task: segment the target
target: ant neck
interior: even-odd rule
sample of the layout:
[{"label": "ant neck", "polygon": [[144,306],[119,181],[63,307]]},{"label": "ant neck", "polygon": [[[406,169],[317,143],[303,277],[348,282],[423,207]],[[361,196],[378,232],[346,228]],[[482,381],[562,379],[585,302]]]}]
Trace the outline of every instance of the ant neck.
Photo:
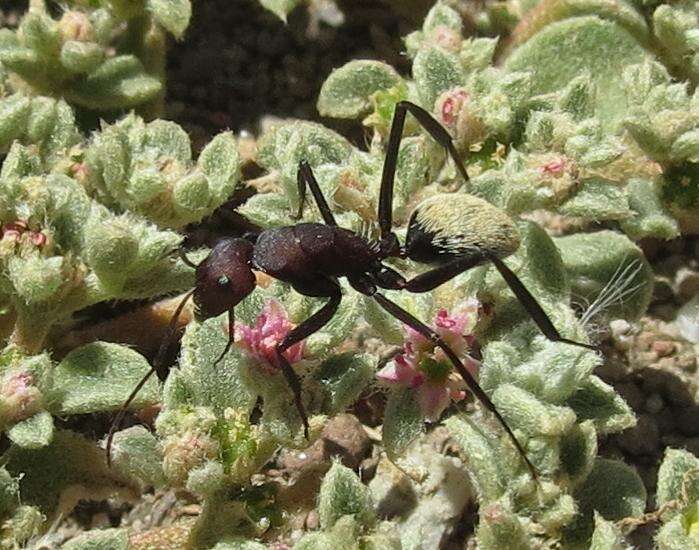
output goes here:
[{"label": "ant neck", "polygon": [[405,250],[401,245],[395,233],[391,232],[381,237],[379,244],[379,249],[378,253],[380,261],[386,258],[395,257],[405,258]]}]

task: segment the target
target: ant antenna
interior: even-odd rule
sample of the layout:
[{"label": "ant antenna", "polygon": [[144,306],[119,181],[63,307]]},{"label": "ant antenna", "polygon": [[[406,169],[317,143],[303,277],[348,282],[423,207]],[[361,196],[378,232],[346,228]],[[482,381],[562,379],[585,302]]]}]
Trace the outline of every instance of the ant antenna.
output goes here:
[{"label": "ant antenna", "polygon": [[111,468],[111,450],[115,433],[121,424],[130,405],[143,387],[153,374],[159,371],[164,361],[165,355],[168,348],[172,342],[177,327],[177,323],[186,303],[194,293],[194,289],[186,293],[184,297],[178,305],[170,320],[166,334],[161,343],[151,368],[134,388],[129,396],[118,412],[111,425],[107,438],[106,451],[107,465]]}]

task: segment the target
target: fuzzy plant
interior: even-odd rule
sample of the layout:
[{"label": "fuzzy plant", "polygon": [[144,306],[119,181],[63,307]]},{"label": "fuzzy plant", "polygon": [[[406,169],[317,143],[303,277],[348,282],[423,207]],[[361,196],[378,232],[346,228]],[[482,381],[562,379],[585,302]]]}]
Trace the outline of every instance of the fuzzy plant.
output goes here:
[{"label": "fuzzy plant", "polygon": [[203,150],[196,164],[192,161],[189,140],[179,126],[170,122],[156,121],[146,124],[134,114],[85,140],[74,127],[71,110],[64,102],[36,97],[26,113],[33,130],[12,145],[1,170],[0,217],[3,222],[1,261],[3,266],[2,295],[18,315],[11,341],[29,351],[39,351],[50,327],[80,309],[105,300],[145,298],[189,287],[192,279],[190,270],[170,257],[183,238],[169,229],[202,219],[228,198],[238,182],[239,166],[236,141],[230,133],[220,134]]},{"label": "fuzzy plant", "polygon": [[[188,136],[174,122],[146,121],[134,114],[106,124],[87,138],[77,129],[73,107],[90,110],[145,107],[162,91],[157,65],[163,29],[181,36],[185,20],[165,16],[188,13],[189,3],[158,1],[72,2],[58,21],[36,2],[16,32],[0,33],[0,146],[7,154],[0,171],[0,299],[8,345],[0,352],[0,427],[11,444],[0,469],[0,528],[9,548],[25,544],[84,499],[132,500],[151,488],[187,491],[202,503],[200,514],[181,537],[191,548],[261,549],[260,539],[283,524],[284,514],[273,482],[250,483],[280,449],[303,449],[319,437],[327,419],[352,405],[366,388],[383,388],[387,401],[380,431],[388,462],[409,475],[416,456],[429,455],[430,474],[412,482],[420,498],[385,521],[378,504],[381,486],[367,488],[353,472],[335,462],[323,480],[317,504],[319,529],[296,540],[296,548],[415,549],[434,525],[446,529],[461,517],[461,509],[475,497],[478,502],[477,544],[483,548],[616,548],[625,545],[620,525],[638,520],[647,507],[641,478],[623,462],[598,456],[598,438],[624,430],[636,422],[627,403],[594,372],[603,359],[594,351],[546,340],[499,275],[484,264],[468,271],[429,294],[386,291],[386,296],[433,327],[465,362],[522,444],[539,477],[534,479],[500,424],[483,407],[466,412],[467,389],[441,351],[342,282],[343,300],[333,320],[315,334],[284,352],[298,375],[310,425],[308,441],[293,398],[275,360],[275,348],[291,330],[318,309],[323,301],[298,295],[288,285],[259,274],[257,288],[235,308],[235,324],[230,328],[225,315],[189,324],[182,339],[181,354],[163,385],[151,378],[131,404],[132,411],[160,408],[153,431],[141,425],[118,430],[113,440],[110,468],[102,444],[55,419],[115,413],[151,367],[145,358],[124,345],[94,341],[59,357],[50,353],[52,337],[86,306],[113,300],[150,299],[193,286],[193,271],[185,262],[173,259],[185,226],[201,221],[229,198],[240,181],[239,145],[230,133],[215,136],[194,161]],[[458,173],[441,148],[409,118],[398,155],[393,219],[401,237],[410,213],[422,201],[462,200],[472,194],[501,209],[509,217],[520,248],[504,261],[520,277],[565,338],[587,342],[615,318],[638,319],[646,311],[652,292],[652,270],[634,239],[675,236],[691,210],[695,96],[667,76],[680,74],[649,46],[653,41],[638,8],[622,3],[540,2],[555,8],[550,19],[537,19],[536,31],[510,44],[496,66],[498,43],[492,38],[464,38],[462,16],[446,2],[437,2],[420,29],[405,38],[412,77],[378,61],[353,61],[328,76],[317,103],[321,115],[364,121],[374,131],[367,151],[317,122],[280,121],[258,139],[255,161],[264,172],[249,184],[257,193],[237,210],[263,228],[320,220],[319,211],[309,203],[301,220],[296,178],[300,160],[309,163],[340,225],[375,239],[377,200],[390,125],[397,101],[410,100],[436,115],[469,165],[470,182],[458,182]],[[672,549],[672,541],[696,537],[696,508],[693,495],[695,460],[682,451],[669,452],[659,475],[658,504],[666,509],[657,544]],[[68,548],[136,548],[128,528],[90,532],[69,543]],[[691,58],[693,22],[679,19],[683,3],[663,9],[665,45],[682,24],[682,66]],[[553,237],[532,218],[542,210],[590,230]],[[449,433],[459,458],[424,450],[428,425]],[[405,258],[392,261],[408,277],[424,268]],[[95,64],[82,72],[68,69],[92,51]],[[144,82],[158,83],[147,95],[134,90]],[[103,36],[100,18],[119,23]],[[380,341],[378,346],[363,346],[371,335]]]},{"label": "fuzzy plant", "polygon": [[0,31],[0,61],[9,73],[9,84],[14,91],[62,98],[81,109],[105,113],[134,108],[153,111],[163,92],[165,67],[166,31],[180,39],[187,28],[191,14],[190,0],[150,0],[135,2],[126,0],[86,2],[74,1],[60,4],[63,8],[59,18],[52,17],[51,2],[31,1],[30,9],[23,17],[17,30],[4,29]]},{"label": "fuzzy plant", "polygon": [[[391,67],[379,61],[354,60],[332,73],[321,88],[318,107],[321,114],[335,118],[362,119],[375,133],[373,144],[381,154],[395,103],[406,98],[431,112],[449,130],[469,167],[472,179],[467,189],[515,215],[542,209],[588,224],[600,221],[616,222],[633,239],[649,236],[669,238],[679,235],[677,219],[670,213],[672,192],[681,193],[684,186],[675,175],[666,186],[659,180],[658,157],[639,147],[632,127],[641,123],[660,131],[641,111],[647,102],[646,111],[659,118],[657,91],[652,96],[634,80],[639,72],[663,69],[633,32],[592,9],[580,14],[575,10],[558,20],[547,21],[539,31],[493,65],[499,39],[462,37],[462,17],[445,2],[438,2],[427,16],[422,28],[406,37],[407,52],[413,62],[411,79],[404,79]],[[689,95],[677,98],[678,120],[687,120],[675,137],[692,129]],[[432,181],[451,177],[453,168],[434,160],[429,171],[423,166],[420,174]],[[416,127],[409,130],[403,154],[417,161],[408,151],[410,139],[424,139]],[[664,84],[684,91],[683,84],[671,84],[668,76]],[[605,48],[616,49],[614,58],[604,54]],[[676,147],[692,140],[686,134]],[[677,162],[665,164],[677,173]],[[637,13],[638,25],[646,25]],[[687,143],[684,158],[691,154]],[[664,135],[662,145],[669,147]],[[684,171],[691,173],[691,163]]]}]

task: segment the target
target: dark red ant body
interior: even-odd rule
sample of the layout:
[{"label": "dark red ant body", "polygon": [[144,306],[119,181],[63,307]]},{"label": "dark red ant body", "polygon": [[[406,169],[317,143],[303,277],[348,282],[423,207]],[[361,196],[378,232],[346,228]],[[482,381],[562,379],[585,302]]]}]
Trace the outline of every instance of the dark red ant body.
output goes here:
[{"label": "dark red ant body", "polygon": [[[371,242],[354,232],[338,226],[309,165],[301,161],[298,172],[299,200],[299,219],[303,210],[306,187],[310,187],[324,223],[305,223],[264,230],[247,238],[224,239],[217,244],[203,262],[196,266],[183,256],[185,262],[196,269],[196,287],[183,301],[193,295],[199,318],[207,319],[228,312],[229,340],[219,360],[226,354],[234,340],[234,307],[255,289],[255,269],[289,284],[302,295],[329,299],[327,303],[310,317],[290,331],[276,349],[277,361],[293,393],[296,406],[308,438],[308,423],[302,399],[300,380],[283,354],[287,349],[319,330],[333,317],[342,299],[342,291],[337,279],[344,276],[355,290],[375,300],[380,307],[430,340],[443,351],[478,400],[497,418],[534,476],[536,472],[520,444],[489,398],[455,353],[435,331],[380,293],[379,289],[427,292],[472,267],[487,262],[492,262],[547,339],[592,349],[596,347],[562,338],[539,304],[502,259],[516,250],[519,244],[516,226],[503,212],[481,199],[465,194],[454,194],[451,203],[435,214],[430,214],[429,205],[417,208],[410,219],[405,246],[401,246],[392,228],[392,197],[399,145],[407,112],[411,112],[435,140],[445,147],[465,181],[469,178],[448,133],[428,112],[405,100],[396,105],[382,176],[378,214],[381,233],[379,241]],[[434,268],[409,280],[382,262],[390,257],[406,257],[422,263],[438,264]],[[169,335],[162,345],[149,376],[159,368],[168,342],[173,333],[181,306],[172,318]],[[109,455],[113,432],[130,402],[144,383],[145,379],[134,391],[115,421],[108,440],[107,451]],[[469,224],[472,219],[485,220],[485,226],[472,228]]]}]

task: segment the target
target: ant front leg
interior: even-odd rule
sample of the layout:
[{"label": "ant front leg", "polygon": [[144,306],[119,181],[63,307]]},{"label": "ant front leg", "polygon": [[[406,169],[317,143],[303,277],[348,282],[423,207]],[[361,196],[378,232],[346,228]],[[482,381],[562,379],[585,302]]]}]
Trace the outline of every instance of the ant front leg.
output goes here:
[{"label": "ant front leg", "polygon": [[235,323],[234,310],[230,309],[228,312],[228,331],[229,337],[225,349],[214,363],[215,367],[222,360],[231,348],[234,342],[235,338]]},{"label": "ant front leg", "polygon": [[319,283],[332,289],[332,293],[328,293],[329,301],[315,313],[288,333],[275,350],[278,362],[293,394],[295,405],[301,418],[304,428],[304,434],[307,440],[309,439],[309,428],[308,419],[302,399],[300,379],[284,355],[285,351],[295,344],[302,341],[322,328],[335,314],[341,301],[342,296],[341,289],[337,282],[322,279]]},{"label": "ant front leg", "polygon": [[451,348],[435,331],[402,308],[379,293],[375,293],[370,296],[386,311],[400,321],[413,329],[432,342],[443,351],[475,397],[494,415],[505,431],[525,463],[534,479],[538,479],[537,471],[528,458],[523,448],[506,422],[488,396]]},{"label": "ant front leg", "polygon": [[396,104],[391,128],[387,145],[387,150],[383,168],[379,200],[378,215],[382,239],[388,239],[392,231],[393,190],[400,143],[402,137],[407,112],[411,113],[425,130],[441,145],[445,148],[453,160],[458,170],[465,182],[470,180],[462,160],[454,145],[452,137],[440,123],[427,111],[415,104],[408,101],[401,101]]},{"label": "ant front leg", "polygon": [[322,217],[326,225],[335,226],[337,225],[332,212],[312,171],[311,167],[306,160],[302,160],[299,164],[297,175],[297,179],[299,199],[299,207],[297,215],[297,220],[302,217],[307,184],[310,188]]}]

